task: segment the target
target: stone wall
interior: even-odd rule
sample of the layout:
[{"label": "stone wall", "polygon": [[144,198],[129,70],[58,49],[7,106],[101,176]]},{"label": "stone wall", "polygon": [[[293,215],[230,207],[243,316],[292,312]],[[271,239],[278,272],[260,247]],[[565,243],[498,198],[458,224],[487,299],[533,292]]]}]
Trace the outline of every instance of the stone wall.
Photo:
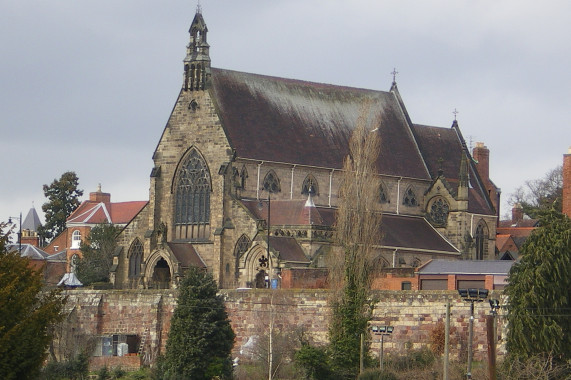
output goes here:
[{"label": "stone wall", "polygon": [[[176,302],[176,293],[172,290],[68,290],[68,307],[74,326],[69,326],[84,334],[95,336],[108,336],[119,334],[139,336],[143,347],[139,360],[141,364],[152,362],[158,354],[164,352],[171,318]],[[329,291],[319,289],[307,290],[276,290],[254,289],[250,290],[221,290],[236,336],[234,355],[247,360],[249,344],[269,331],[271,319],[275,332],[297,333],[302,331],[317,344],[327,344],[327,331],[331,310],[328,304]],[[451,358],[465,357],[470,313],[469,304],[462,302],[455,291],[376,291],[379,301],[375,310],[372,324],[394,326],[394,334],[385,338],[384,349],[389,354],[430,345],[432,332],[439,322],[445,322],[446,303],[451,302]],[[474,355],[476,360],[485,358],[487,350],[485,317],[491,313],[488,303],[475,304],[474,339]],[[503,341],[505,321],[500,315],[498,322],[499,356],[505,352]],[[371,352],[376,356],[380,347],[379,337],[372,336]],[[125,361],[125,366],[133,366],[133,356],[110,359],[113,363]],[[104,360],[100,357],[92,360],[94,367]],[[500,299],[501,293],[492,292],[491,297]]]}]

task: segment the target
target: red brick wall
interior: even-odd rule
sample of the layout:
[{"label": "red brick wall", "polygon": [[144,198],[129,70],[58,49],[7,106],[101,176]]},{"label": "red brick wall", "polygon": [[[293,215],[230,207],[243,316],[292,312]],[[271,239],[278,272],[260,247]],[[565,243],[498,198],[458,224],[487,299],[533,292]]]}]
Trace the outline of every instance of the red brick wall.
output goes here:
[{"label": "red brick wall", "polygon": [[328,287],[327,276],[328,278],[328,270],[320,268],[287,268],[282,270],[281,275],[281,289],[324,289]]}]

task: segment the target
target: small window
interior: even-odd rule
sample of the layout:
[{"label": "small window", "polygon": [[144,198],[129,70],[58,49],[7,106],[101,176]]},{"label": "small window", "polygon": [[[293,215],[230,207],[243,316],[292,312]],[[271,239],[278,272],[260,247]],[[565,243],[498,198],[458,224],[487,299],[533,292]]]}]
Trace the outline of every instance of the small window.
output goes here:
[{"label": "small window", "polygon": [[401,283],[401,290],[410,290],[412,289],[411,282],[409,281],[404,281],[402,282]]},{"label": "small window", "polygon": [[305,179],[302,185],[301,194],[306,195],[318,195],[319,191],[318,190],[318,185],[316,179],[310,173]]},{"label": "small window", "polygon": [[72,234],[71,247],[73,249],[79,249],[81,244],[81,233],[79,230],[75,230]]},{"label": "small window", "polygon": [[387,191],[384,185],[385,184],[381,184],[379,188],[379,202],[383,204],[390,203],[387,193]]},{"label": "small window", "polygon": [[409,187],[406,191],[403,198],[403,203],[404,205],[413,207],[418,206],[418,202],[416,196],[416,195],[412,187]]}]

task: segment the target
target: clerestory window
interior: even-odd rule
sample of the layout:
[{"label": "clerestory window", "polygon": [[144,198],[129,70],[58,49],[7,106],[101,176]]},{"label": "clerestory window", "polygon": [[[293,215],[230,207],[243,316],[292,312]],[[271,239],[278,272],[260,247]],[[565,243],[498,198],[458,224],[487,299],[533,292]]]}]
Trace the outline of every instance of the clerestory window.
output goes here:
[{"label": "clerestory window", "polygon": [[310,174],[304,180],[302,185],[301,194],[305,195],[309,195],[310,193],[313,195],[318,195],[319,193],[317,180]]},{"label": "clerestory window", "polygon": [[418,206],[418,202],[416,196],[416,195],[412,187],[409,187],[406,191],[403,198],[403,203],[404,205],[413,207],[414,206]]},{"label": "clerestory window", "polygon": [[270,170],[266,175],[263,182],[263,189],[271,193],[276,193],[281,191],[279,178],[273,170]]}]

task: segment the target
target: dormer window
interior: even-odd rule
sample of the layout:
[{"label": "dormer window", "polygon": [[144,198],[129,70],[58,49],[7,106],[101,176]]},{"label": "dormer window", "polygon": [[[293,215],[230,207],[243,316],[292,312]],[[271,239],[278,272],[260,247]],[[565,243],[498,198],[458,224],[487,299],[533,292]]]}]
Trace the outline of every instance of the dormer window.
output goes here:
[{"label": "dormer window", "polygon": [[71,249],[79,249],[81,244],[81,233],[79,230],[75,230],[72,234],[71,245]]}]

